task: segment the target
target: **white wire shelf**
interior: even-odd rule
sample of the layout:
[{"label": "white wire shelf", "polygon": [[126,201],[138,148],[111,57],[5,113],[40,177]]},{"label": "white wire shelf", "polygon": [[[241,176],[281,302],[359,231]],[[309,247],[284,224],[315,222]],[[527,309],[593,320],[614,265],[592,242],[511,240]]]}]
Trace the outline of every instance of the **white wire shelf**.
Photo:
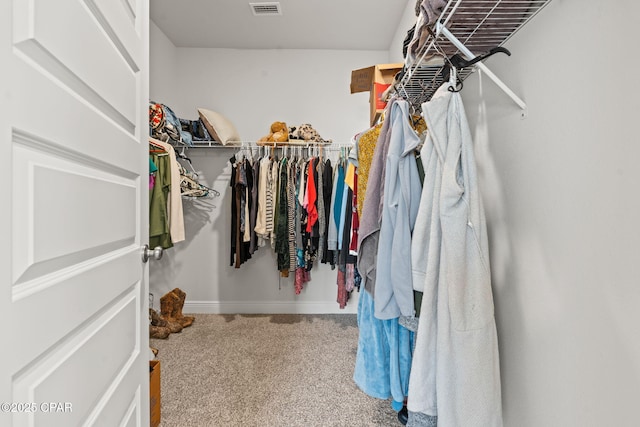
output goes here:
[{"label": "white wire shelf", "polygon": [[[405,66],[404,75],[396,86],[397,92],[413,105],[418,106],[429,100],[444,81],[442,60],[437,64],[432,63],[435,56],[450,58],[458,53],[467,59],[471,59],[505,43],[521,28],[552,0],[449,0],[439,19],[417,53],[410,55],[415,59]],[[463,80],[474,71],[475,65],[458,71],[458,79]],[[511,92],[510,96],[524,109],[524,103]]]}]

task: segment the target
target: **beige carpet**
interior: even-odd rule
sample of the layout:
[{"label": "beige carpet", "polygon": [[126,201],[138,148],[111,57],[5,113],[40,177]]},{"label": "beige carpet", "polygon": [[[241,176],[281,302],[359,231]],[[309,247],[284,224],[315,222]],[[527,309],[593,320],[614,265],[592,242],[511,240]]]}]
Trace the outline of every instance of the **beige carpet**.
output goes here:
[{"label": "beige carpet", "polygon": [[338,315],[197,315],[194,325],[164,340],[151,339],[151,345],[159,349],[158,358],[161,362],[161,377],[162,427],[237,426],[282,427],[339,426],[401,426],[389,402],[369,397],[359,390],[352,380],[358,336],[356,316],[352,314]]}]

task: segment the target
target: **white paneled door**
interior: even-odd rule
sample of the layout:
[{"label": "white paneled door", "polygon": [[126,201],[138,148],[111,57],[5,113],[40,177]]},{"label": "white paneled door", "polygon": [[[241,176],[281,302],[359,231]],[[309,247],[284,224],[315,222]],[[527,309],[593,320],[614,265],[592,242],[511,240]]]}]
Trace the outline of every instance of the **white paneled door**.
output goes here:
[{"label": "white paneled door", "polygon": [[149,424],[148,387],[148,272],[140,257],[140,247],[147,241],[148,213],[147,105],[148,94],[148,0],[0,0],[0,294],[0,363],[0,426],[145,426]]}]

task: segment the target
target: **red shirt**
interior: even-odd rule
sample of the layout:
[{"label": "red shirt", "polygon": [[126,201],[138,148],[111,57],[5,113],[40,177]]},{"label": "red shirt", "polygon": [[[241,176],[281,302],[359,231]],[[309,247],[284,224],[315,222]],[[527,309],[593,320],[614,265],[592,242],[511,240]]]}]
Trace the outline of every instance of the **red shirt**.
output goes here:
[{"label": "red shirt", "polygon": [[318,221],[318,215],[316,205],[317,195],[315,182],[314,175],[314,167],[315,159],[310,159],[308,168],[307,187],[307,191],[308,203],[307,208],[308,218],[306,230],[307,232],[311,233],[313,225]]}]

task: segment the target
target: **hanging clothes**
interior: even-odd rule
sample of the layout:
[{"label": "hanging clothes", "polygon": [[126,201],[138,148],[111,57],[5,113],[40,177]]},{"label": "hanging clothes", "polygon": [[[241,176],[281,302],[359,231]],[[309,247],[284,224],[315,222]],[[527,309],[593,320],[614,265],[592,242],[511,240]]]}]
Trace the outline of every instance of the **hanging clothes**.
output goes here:
[{"label": "hanging clothes", "polygon": [[362,133],[358,138],[358,164],[359,186],[360,197],[358,199],[357,208],[358,214],[361,218],[365,198],[369,173],[377,143],[383,123],[378,123],[373,127]]},{"label": "hanging clothes", "polygon": [[295,195],[296,172],[297,166],[295,159],[288,162],[287,181],[288,225],[289,264],[289,272],[295,273],[296,267],[296,203],[297,203]]},{"label": "hanging clothes", "polygon": [[387,118],[392,128],[385,168],[384,183],[383,209],[379,235],[376,270],[376,284],[374,296],[376,318],[389,319],[401,316],[414,317],[414,299],[412,281],[411,250],[412,235],[418,210],[422,189],[414,152],[420,143],[420,138],[409,124],[409,103],[401,99],[394,103]]},{"label": "hanging clothes", "polygon": [[319,235],[318,213],[317,206],[317,172],[316,167],[319,160],[317,157],[312,157],[308,162],[306,168],[306,176],[305,180],[306,184],[305,205],[307,217],[306,220],[306,226],[305,267],[307,271],[311,270],[317,258],[318,253]]},{"label": "hanging clothes", "polygon": [[168,218],[172,243],[177,243],[185,240],[185,233],[183,207],[180,188],[181,188],[180,166],[177,161],[174,148],[169,144],[153,138],[149,138],[150,142],[157,146],[161,147],[169,154],[169,164],[171,177],[170,186],[170,192],[167,201]]},{"label": "hanging clothes", "polygon": [[151,158],[149,158],[149,190],[151,191],[153,188],[155,184],[155,175],[158,169],[155,164]]},{"label": "hanging clothes", "polygon": [[244,196],[244,219],[245,217],[243,236],[243,243],[247,245],[247,253],[251,255],[251,231],[250,227],[251,223],[251,214],[253,202],[252,195],[253,179],[253,167],[251,161],[248,159],[244,159],[243,164],[246,177],[246,184]]},{"label": "hanging clothes", "polygon": [[345,181],[351,191],[350,194],[350,204],[351,208],[347,210],[347,214],[351,217],[348,236],[349,241],[348,246],[350,255],[357,256],[357,238],[359,223],[359,217],[357,211],[357,183],[358,153],[357,140],[353,148],[349,151],[348,158],[348,166]]},{"label": "hanging clothes", "polygon": [[[421,154],[425,167],[425,184],[416,225],[416,237],[419,230],[432,230],[422,238],[416,238],[412,244],[412,261],[415,272],[413,279],[416,289],[424,290],[411,374],[408,403],[410,426],[433,425],[436,416],[438,427],[502,427],[502,418],[498,347],[491,283],[486,223],[479,192],[471,135],[460,95],[449,91],[443,85],[429,102],[423,103],[423,113],[429,129],[427,140]],[[438,188],[432,189],[428,183],[436,178],[433,174],[438,174],[441,180]],[[439,252],[438,264],[431,262],[432,254]],[[426,199],[433,196],[433,203]]]},{"label": "hanging clothes", "polygon": [[357,247],[359,224],[359,215],[357,210],[358,194],[358,181],[359,179],[358,174],[356,169],[353,176],[352,198],[352,202],[351,217],[352,215],[351,228],[349,250],[350,255],[357,256]]},{"label": "hanging clothes", "polygon": [[372,160],[362,214],[359,225],[357,269],[365,289],[361,290],[358,308],[358,318],[359,336],[354,375],[354,380],[360,389],[369,395],[383,399],[392,398],[392,405],[396,411],[401,409],[408,392],[414,334],[400,324],[398,318],[380,319],[375,316],[374,296],[376,291],[376,263],[382,213],[382,204],[385,190],[384,185],[387,154],[393,133],[389,112],[393,109],[397,99],[393,97],[387,105],[384,121]]},{"label": "hanging clothes", "polygon": [[[338,251],[342,250],[345,238],[345,227],[350,227],[351,216],[349,210],[347,210],[347,206],[351,204],[352,192],[350,195],[349,191],[352,191],[349,186],[347,178],[348,174],[347,174],[349,165],[347,164],[344,169],[345,169],[345,179],[344,184],[342,187],[342,195],[340,199],[341,203],[339,207],[340,213],[340,221],[338,225],[338,233],[337,237],[338,241],[337,245],[338,247]],[[349,216],[349,220],[347,225],[345,225],[347,222],[347,216]],[[347,233],[347,237],[351,234]]]},{"label": "hanging clothes", "polygon": [[249,164],[245,159],[238,161],[234,155],[229,160],[232,166],[231,179],[229,184],[232,190],[231,199],[231,240],[230,265],[238,268],[252,256],[249,252],[250,243],[248,239],[245,242],[245,237],[246,227],[249,227],[250,216],[248,215],[247,202],[247,197],[248,177],[247,172],[251,173],[252,170]]},{"label": "hanging clothes", "polygon": [[149,246],[152,248],[159,246],[165,249],[173,247],[173,243],[171,239],[168,205],[167,203],[171,186],[171,170],[169,153],[150,153],[150,158],[157,169],[155,176],[154,188],[149,192]]},{"label": "hanging clothes", "polygon": [[412,361],[411,350],[413,346],[413,333],[398,324],[398,319],[382,320],[376,319],[374,315],[374,303],[369,291],[363,290],[360,294],[357,319],[359,334],[355,368],[353,379],[357,386],[367,395],[380,399],[387,399],[391,397],[393,401],[392,405],[396,411],[401,409],[408,391]]},{"label": "hanging clothes", "polygon": [[308,216],[307,228],[307,232],[311,233],[318,219],[317,204],[316,206],[317,196],[317,188],[315,183],[316,179],[317,173],[315,169],[315,163],[318,159],[313,158],[308,162],[307,183],[307,205],[306,205]]},{"label": "hanging clothes", "polygon": [[[343,242],[353,245],[352,235],[355,231],[352,225],[352,202],[346,203],[352,197],[347,186],[341,188],[342,197],[338,215],[341,220],[340,248],[334,243],[334,250],[329,250],[330,230],[334,233],[333,240],[337,241],[337,228],[334,220],[335,208],[331,202],[333,198],[334,172],[330,161],[319,157],[303,158],[291,157],[285,152],[282,158],[273,157],[253,160],[253,156],[239,160],[238,153],[229,159],[232,169],[230,182],[232,203],[231,210],[231,245],[230,264],[237,268],[252,256],[257,249],[270,241],[276,256],[276,265],[281,277],[288,277],[290,273],[295,273],[294,286],[296,294],[301,294],[305,283],[309,282],[314,264],[319,259],[335,266],[339,251],[344,251]],[[342,273],[346,272],[343,289],[350,288],[339,299],[343,308],[352,290],[360,280],[355,271],[355,257],[342,259]]]},{"label": "hanging clothes", "polygon": [[309,269],[307,269],[310,256],[309,251],[311,235],[307,229],[308,221],[308,167],[310,160],[309,159],[301,161],[300,169],[299,195],[298,200],[300,208],[300,224],[299,233],[301,237],[302,245],[302,265],[301,265],[305,272],[305,278]]},{"label": "hanging clothes", "polygon": [[338,262],[337,260],[338,272],[337,278],[338,294],[337,300],[340,308],[345,308],[349,298],[349,290],[346,285],[349,279],[347,271],[347,264],[355,264],[355,257],[349,253],[352,215],[351,214],[352,209],[353,193],[347,184],[345,187],[346,194],[343,199],[343,212],[342,216],[344,219],[342,223],[342,238],[340,241],[340,245],[338,252]]},{"label": "hanging clothes", "polygon": [[305,181],[306,161],[301,157],[296,163],[296,205],[296,215],[295,219],[296,239],[296,269],[294,285],[294,290],[296,295],[301,293],[305,284],[310,281],[310,272],[306,269],[305,250],[308,239],[308,233],[306,233],[306,210],[303,206],[305,197],[306,189]]},{"label": "hanging clothes", "polygon": [[266,242],[270,240],[270,234],[268,231],[268,221],[267,219],[271,212],[271,195],[269,185],[269,180],[271,168],[270,165],[270,159],[265,157],[258,162],[260,165],[258,179],[258,198],[256,222],[254,227],[257,237],[257,244],[261,247],[266,245]]},{"label": "hanging clothes", "polygon": [[328,237],[332,219],[331,214],[333,201],[335,197],[333,190],[333,170],[331,162],[328,158],[325,162],[323,173],[323,192],[325,220],[325,229],[326,233],[321,246],[322,255],[321,260],[322,263],[330,263],[334,267],[333,257],[329,249],[328,243],[329,239]]},{"label": "hanging clothes", "polygon": [[275,249],[277,256],[277,267],[282,277],[288,277],[289,271],[289,244],[288,221],[288,197],[287,184],[288,173],[287,158],[284,157],[279,163],[279,182],[277,198],[277,207],[275,221]]},{"label": "hanging clothes", "polygon": [[271,171],[270,178],[268,182],[268,189],[267,202],[269,205],[269,198],[271,201],[271,205],[268,209],[267,218],[267,231],[270,236],[271,249],[275,250],[276,235],[275,230],[276,219],[278,204],[279,180],[279,162],[277,158],[273,158],[271,162]]},{"label": "hanging clothes", "polygon": [[[380,132],[369,174],[376,179],[366,181],[367,188],[359,226],[357,267],[362,277],[362,284],[373,296],[375,291],[377,252],[381,218],[381,209],[384,191],[383,179],[387,153],[391,135],[390,120],[385,120]],[[386,111],[390,111],[398,98],[392,98],[387,104]]]},{"label": "hanging clothes", "polygon": [[239,268],[241,264],[240,248],[241,248],[238,235],[240,231],[240,216],[239,205],[240,207],[239,195],[236,186],[238,179],[239,171],[236,157],[232,156],[230,159],[232,166],[231,176],[229,184],[231,188],[231,221],[230,236],[231,238],[230,265]]},{"label": "hanging clothes", "polygon": [[324,191],[323,177],[324,173],[324,163],[323,159],[319,157],[315,169],[317,196],[316,201],[318,218],[317,225],[318,243],[317,245],[318,257],[322,260],[322,250],[326,237],[326,223]]},{"label": "hanging clothes", "polygon": [[258,240],[258,236],[256,232],[257,219],[258,215],[258,207],[259,203],[258,196],[258,188],[260,176],[260,167],[261,163],[259,158],[253,162],[252,179],[252,184],[250,192],[250,196],[252,201],[250,212],[249,226],[250,240],[249,253],[252,254],[259,248]]},{"label": "hanging clothes", "polygon": [[334,180],[334,186],[332,192],[332,200],[331,204],[332,208],[332,220],[329,224],[329,227],[327,239],[328,250],[333,251],[337,251],[338,247],[338,229],[343,212],[341,210],[344,185],[344,162],[340,161],[336,167],[336,177]]}]

